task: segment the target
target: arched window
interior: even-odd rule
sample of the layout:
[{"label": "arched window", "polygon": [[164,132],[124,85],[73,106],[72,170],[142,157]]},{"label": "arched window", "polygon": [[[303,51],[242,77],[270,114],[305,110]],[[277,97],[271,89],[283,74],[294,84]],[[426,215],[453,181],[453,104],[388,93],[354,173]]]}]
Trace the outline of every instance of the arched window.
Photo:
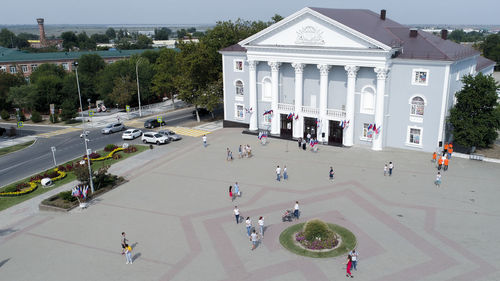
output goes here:
[{"label": "arched window", "polygon": [[244,94],[244,89],[243,82],[241,80],[237,80],[235,83],[236,95],[239,96],[243,96]]},{"label": "arched window", "polygon": [[375,100],[375,89],[371,86],[366,86],[362,89],[361,93],[360,110],[361,113],[368,114],[374,114]]},{"label": "arched window", "polygon": [[420,96],[416,96],[411,99],[411,109],[410,113],[411,115],[422,116],[424,115],[425,100],[421,97]]},{"label": "arched window", "polygon": [[262,86],[262,99],[265,100],[272,100],[272,82],[270,78],[268,77],[267,77],[263,79]]}]

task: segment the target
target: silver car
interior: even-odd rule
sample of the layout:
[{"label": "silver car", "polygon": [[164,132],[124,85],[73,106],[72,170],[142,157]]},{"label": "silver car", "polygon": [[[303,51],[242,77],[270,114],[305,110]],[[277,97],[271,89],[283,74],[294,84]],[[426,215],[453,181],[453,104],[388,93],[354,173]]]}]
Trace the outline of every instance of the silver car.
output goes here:
[{"label": "silver car", "polygon": [[158,131],[158,133],[167,136],[170,140],[174,141],[177,141],[182,139],[182,137],[174,132],[168,129],[166,129],[164,130]]},{"label": "silver car", "polygon": [[169,138],[166,136],[159,134],[155,132],[147,132],[142,134],[142,141],[145,143],[156,143],[157,145],[169,143]]},{"label": "silver car", "polygon": [[142,135],[142,131],[138,129],[129,129],[125,131],[124,131],[122,135],[122,139],[127,140],[132,140],[136,138],[141,136]]},{"label": "silver car", "polygon": [[124,130],[125,128],[126,127],[122,124],[124,123],[111,123],[113,124],[109,124],[104,128],[100,131],[104,134],[108,134]]}]

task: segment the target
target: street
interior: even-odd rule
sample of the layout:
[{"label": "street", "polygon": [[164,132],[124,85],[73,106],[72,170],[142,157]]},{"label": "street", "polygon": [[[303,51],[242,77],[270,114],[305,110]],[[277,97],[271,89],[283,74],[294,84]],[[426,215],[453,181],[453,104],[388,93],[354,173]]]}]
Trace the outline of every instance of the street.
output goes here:
[{"label": "street", "polygon": [[[81,131],[74,131],[63,134],[51,136],[50,138],[39,138],[34,145],[20,151],[5,155],[0,158],[0,187],[29,176],[48,169],[54,167],[53,158],[51,150],[52,146],[56,147],[55,157],[58,165],[65,162],[85,154],[85,146],[82,138],[80,138]],[[125,141],[121,139],[122,132],[105,135],[101,133],[101,128],[88,129],[90,141],[87,146],[94,151],[102,149],[108,144],[115,144],[119,145],[125,142],[136,144],[142,143],[140,138],[130,141]],[[179,126],[186,122],[193,121],[192,108],[187,108],[167,113],[162,115],[168,126]],[[38,130],[37,133],[52,131],[63,128],[52,127],[30,126],[29,130]],[[147,132],[140,124],[144,122],[143,120],[156,117],[152,116],[143,118],[140,120],[132,120],[135,125],[131,128],[137,128]]]}]

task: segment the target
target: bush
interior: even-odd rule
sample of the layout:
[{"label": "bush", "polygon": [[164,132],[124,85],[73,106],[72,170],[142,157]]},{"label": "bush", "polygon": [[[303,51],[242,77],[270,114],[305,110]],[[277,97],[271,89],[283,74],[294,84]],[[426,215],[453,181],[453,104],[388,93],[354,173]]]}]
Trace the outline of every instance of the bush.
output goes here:
[{"label": "bush", "polygon": [[42,121],[43,120],[40,113],[37,111],[33,111],[31,115],[31,121],[35,122],[33,123],[38,123]]},{"label": "bush", "polygon": [[59,118],[58,114],[51,114],[49,118],[50,122],[53,123],[57,123],[59,122]]},{"label": "bush", "polygon": [[115,146],[117,145],[111,144],[109,144],[105,146],[104,151],[110,152],[119,147]]},{"label": "bush", "polygon": [[1,118],[4,120],[8,120],[10,119],[10,115],[4,108],[0,113]]},{"label": "bush", "polygon": [[76,201],[77,199],[76,197],[72,196],[72,191],[64,191],[59,193],[58,196],[61,200],[63,200],[71,202]]},{"label": "bush", "polygon": [[132,153],[137,152],[137,148],[134,146],[130,146],[123,150],[125,153]]},{"label": "bush", "polygon": [[312,241],[316,239],[317,238],[325,239],[331,236],[332,232],[326,223],[318,219],[314,219],[309,221],[304,225],[304,233],[305,237],[308,241]]},{"label": "bush", "polygon": [[67,124],[72,124],[78,123],[82,122],[75,119],[68,119],[70,120],[65,120],[66,125]]},{"label": "bush", "polygon": [[23,112],[19,111],[18,113],[19,121],[24,121],[22,122],[26,121],[26,118]]}]

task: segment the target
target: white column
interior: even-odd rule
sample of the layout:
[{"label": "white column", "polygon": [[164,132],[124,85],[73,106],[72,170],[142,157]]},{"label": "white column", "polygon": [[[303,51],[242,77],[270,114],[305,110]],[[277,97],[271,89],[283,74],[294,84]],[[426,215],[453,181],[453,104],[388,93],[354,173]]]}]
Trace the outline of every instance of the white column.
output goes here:
[{"label": "white column", "polygon": [[[328,141],[328,137],[329,123],[327,117],[327,107],[328,85],[328,79],[329,71],[331,67],[330,65],[321,64],[316,66],[320,71],[320,100],[319,113],[321,122],[320,125],[321,129],[318,133],[318,140],[323,142]],[[322,133],[324,133],[326,137],[322,138]]]},{"label": "white column", "polygon": [[303,121],[302,110],[303,88],[303,70],[306,64],[298,63],[291,63],[295,70],[295,114],[298,114],[299,118],[297,120],[293,119],[293,138],[298,138],[303,136]]},{"label": "white column", "polygon": [[346,146],[352,146],[354,143],[354,117],[355,95],[355,85],[357,72],[359,69],[359,67],[351,65],[347,65],[345,68],[348,77],[347,82],[347,93],[345,110],[346,112],[346,119],[349,123],[343,134],[344,138],[343,143]]},{"label": "white column", "polygon": [[258,61],[248,61],[249,69],[249,107],[250,107],[252,111],[250,117],[249,131],[254,131],[258,130],[258,122],[257,99],[257,95],[256,72],[256,67],[258,63]]},{"label": "white column", "polygon": [[272,121],[271,124],[271,134],[275,135],[279,135],[280,131],[279,124],[280,120],[280,117],[278,113],[279,91],[279,68],[281,64],[280,62],[271,62],[271,61],[267,63],[271,68],[272,91],[272,99],[271,108],[273,111]]},{"label": "white column", "polygon": [[375,68],[374,70],[377,74],[377,90],[376,94],[375,115],[375,125],[379,130],[379,134],[374,133],[374,138],[372,141],[372,150],[378,150],[376,151],[382,150],[383,130],[385,129],[383,125],[384,117],[384,104],[385,86],[387,75],[388,69],[384,68]]}]

